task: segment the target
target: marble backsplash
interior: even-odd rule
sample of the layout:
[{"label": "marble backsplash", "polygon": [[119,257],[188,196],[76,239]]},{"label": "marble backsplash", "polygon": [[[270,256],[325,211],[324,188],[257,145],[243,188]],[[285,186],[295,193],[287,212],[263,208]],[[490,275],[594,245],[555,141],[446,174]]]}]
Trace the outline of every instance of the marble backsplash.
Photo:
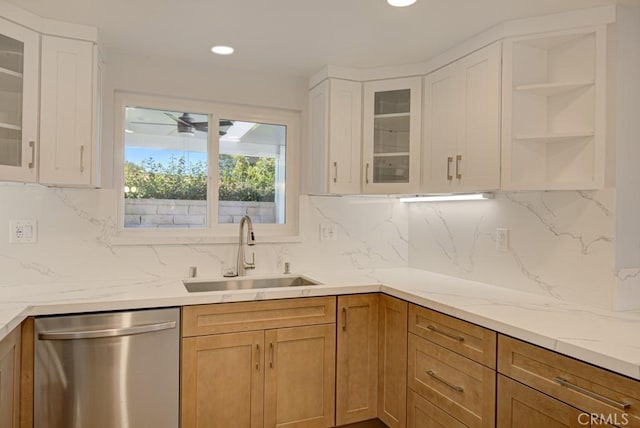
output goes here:
[{"label": "marble backsplash", "polygon": [[[259,243],[254,247],[257,269],[249,274],[269,274],[282,272],[284,261],[290,262],[295,273],[304,271],[384,268],[408,266],[510,288],[611,309],[640,309],[640,270],[635,268],[615,269],[615,242],[614,189],[600,191],[498,193],[493,200],[483,201],[404,204],[393,198],[376,198],[301,196],[300,201],[300,242]],[[117,192],[110,190],[45,188],[37,185],[0,183],[0,223],[7,227],[11,219],[34,219],[38,221],[38,242],[33,244],[11,244],[0,235],[0,286],[86,280],[186,278],[189,266],[197,266],[200,277],[217,276],[235,264],[237,244],[119,245],[116,238]],[[320,241],[319,225],[331,223],[337,226],[337,241]],[[509,250],[502,252],[496,248],[496,228],[509,228]]]},{"label": "marble backsplash", "polygon": [[[602,307],[615,308],[616,274],[614,255],[614,231],[615,220],[613,212],[615,192],[612,188],[599,191],[497,193],[494,200],[482,201],[411,204],[409,210],[410,266],[529,292],[547,295],[562,300],[582,302]],[[509,247],[507,251],[497,250],[496,228],[509,228]]]},{"label": "marble backsplash", "polygon": [[[216,276],[235,264],[237,244],[141,245],[117,245],[114,241],[116,231],[117,193],[111,190],[49,188],[33,185],[1,183],[0,190],[0,223],[7,227],[11,219],[34,219],[38,221],[38,242],[31,244],[10,244],[6,233],[0,237],[0,286],[68,281],[136,278],[187,277],[188,266],[197,266],[200,277]],[[251,249],[255,252],[256,268],[251,274],[268,274],[282,272],[284,261],[290,262],[293,272],[323,269],[360,269],[407,266],[408,260],[408,218],[406,205],[393,198],[374,199],[308,196],[301,196],[300,201],[300,230],[301,242],[283,243],[259,243]],[[337,241],[320,241],[319,224],[334,223],[337,227]]]}]

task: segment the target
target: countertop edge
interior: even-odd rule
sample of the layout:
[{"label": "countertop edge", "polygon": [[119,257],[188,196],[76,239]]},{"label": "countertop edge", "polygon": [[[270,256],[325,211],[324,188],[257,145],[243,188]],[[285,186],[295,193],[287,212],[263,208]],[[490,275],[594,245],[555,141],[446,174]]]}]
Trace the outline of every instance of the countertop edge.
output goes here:
[{"label": "countertop edge", "polygon": [[445,303],[390,285],[385,285],[383,281],[373,280],[369,283],[313,286],[307,286],[283,289],[244,290],[231,292],[219,292],[188,294],[150,298],[121,298],[115,297],[111,300],[99,301],[89,298],[73,302],[62,301],[21,306],[17,304],[3,309],[8,312],[16,312],[0,322],[0,341],[28,317],[77,313],[184,306],[188,305],[222,303],[320,296],[335,296],[353,294],[381,292],[445,314],[495,331],[607,370],[640,381],[640,360],[636,363],[610,356],[576,344],[523,328],[473,312],[462,307]]}]

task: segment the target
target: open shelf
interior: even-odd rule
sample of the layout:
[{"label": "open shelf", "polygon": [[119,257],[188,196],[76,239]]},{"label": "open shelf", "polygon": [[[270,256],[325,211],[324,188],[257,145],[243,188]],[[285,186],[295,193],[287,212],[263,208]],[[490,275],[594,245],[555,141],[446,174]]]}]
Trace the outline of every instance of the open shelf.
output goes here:
[{"label": "open shelf", "polygon": [[576,132],[564,132],[552,133],[530,134],[521,134],[515,136],[515,140],[528,141],[526,140],[532,141],[545,142],[550,143],[563,141],[572,139],[576,139],[590,137],[594,136],[594,131],[578,131]]},{"label": "open shelf", "polygon": [[21,131],[22,128],[19,126],[6,123],[0,122],[0,128],[5,129],[19,131]]},{"label": "open shelf", "polygon": [[410,112],[402,112],[400,113],[376,114],[374,117],[376,119],[395,118],[402,117],[408,117],[410,116]]},{"label": "open shelf", "polygon": [[411,154],[408,152],[395,152],[391,153],[375,153],[373,154],[374,158],[379,157],[391,157],[404,156],[408,156]]},{"label": "open shelf", "polygon": [[503,135],[503,172],[503,188],[510,190],[575,190],[600,188],[604,183],[604,121],[604,103],[601,87],[606,84],[606,55],[601,48],[605,45],[597,40],[605,34],[602,28],[593,28],[515,38],[505,41],[504,84],[506,94],[503,100],[505,131]]},{"label": "open shelf", "polygon": [[537,84],[519,85],[515,87],[515,90],[519,92],[543,96],[552,96],[595,85],[593,81],[585,81],[581,82],[566,82],[544,83]]}]

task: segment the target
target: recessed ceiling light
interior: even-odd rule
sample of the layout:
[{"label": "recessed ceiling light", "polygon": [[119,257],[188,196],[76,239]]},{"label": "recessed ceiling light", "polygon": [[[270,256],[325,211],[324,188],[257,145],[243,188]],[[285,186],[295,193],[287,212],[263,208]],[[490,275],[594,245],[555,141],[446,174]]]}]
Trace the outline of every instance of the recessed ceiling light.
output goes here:
[{"label": "recessed ceiling light", "polygon": [[216,54],[223,55],[229,55],[233,53],[235,49],[229,46],[225,46],[219,45],[221,46],[216,46],[212,47],[211,51]]},{"label": "recessed ceiling light", "polygon": [[387,0],[388,4],[395,7],[404,7],[409,6],[415,3],[417,1],[415,0]]}]

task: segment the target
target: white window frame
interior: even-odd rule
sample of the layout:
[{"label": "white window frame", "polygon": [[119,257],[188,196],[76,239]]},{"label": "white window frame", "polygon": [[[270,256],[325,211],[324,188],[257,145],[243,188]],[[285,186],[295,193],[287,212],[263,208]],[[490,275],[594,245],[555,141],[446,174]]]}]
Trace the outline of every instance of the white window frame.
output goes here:
[{"label": "white window frame", "polygon": [[[117,235],[113,243],[117,245],[138,244],[183,244],[236,243],[238,239],[238,224],[218,224],[218,188],[216,183],[218,176],[218,157],[219,119],[226,119],[286,126],[285,224],[267,224],[253,223],[256,242],[299,242],[299,167],[300,133],[300,112],[291,110],[210,102],[116,91],[114,98],[114,183],[118,200]],[[187,111],[192,113],[207,114],[209,119],[209,128],[207,146],[207,165],[208,169],[207,190],[207,224],[202,228],[124,228],[124,180],[125,110],[126,106],[172,111]]]}]

